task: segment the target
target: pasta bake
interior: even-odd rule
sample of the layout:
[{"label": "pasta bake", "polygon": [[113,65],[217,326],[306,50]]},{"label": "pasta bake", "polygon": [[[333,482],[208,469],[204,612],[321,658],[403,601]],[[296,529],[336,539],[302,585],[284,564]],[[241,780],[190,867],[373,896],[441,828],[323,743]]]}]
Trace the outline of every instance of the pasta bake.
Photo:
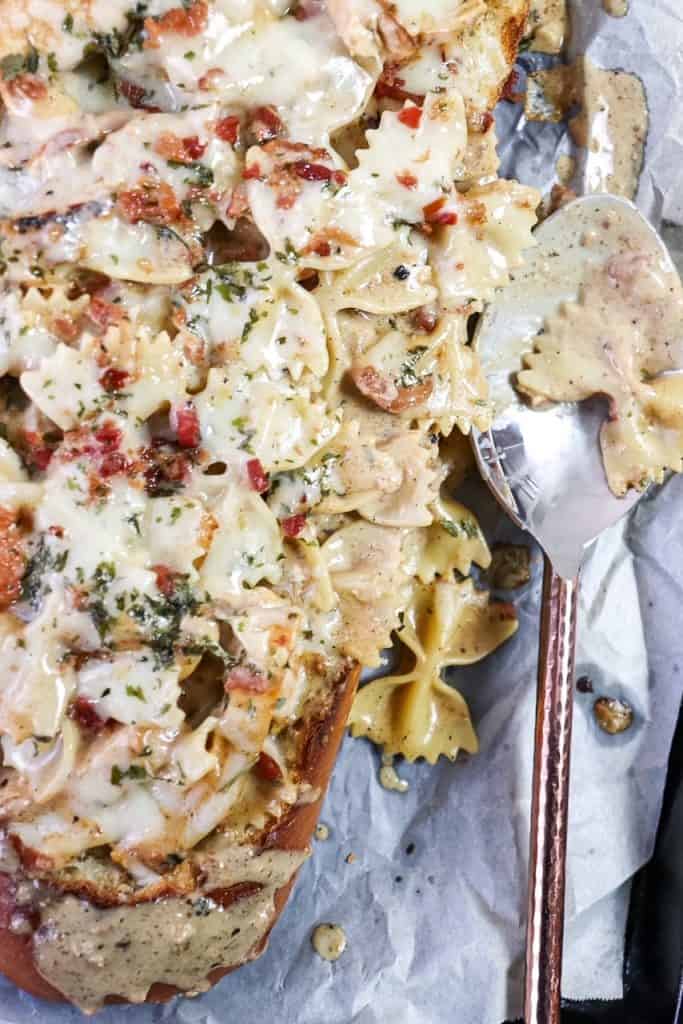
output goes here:
[{"label": "pasta bake", "polygon": [[398,675],[365,686],[351,716],[353,730],[413,759],[476,749],[476,739],[463,698],[439,677],[443,665],[471,663],[504,641],[517,628],[512,607],[494,603],[468,578],[473,564],[485,568],[491,557],[474,515],[451,498],[448,481],[464,464],[462,436],[489,423],[487,388],[468,340],[468,324],[530,246],[539,195],[532,189],[499,177],[493,108],[508,78],[527,14],[527,0],[151,0],[131,6],[130,0],[4,0],[0,33],[0,214],[2,221],[0,320],[0,530],[2,817],[3,969],[34,992],[94,1010],[110,995],[134,1001],[202,990],[222,972],[258,954],[305,851],[361,667],[377,668],[396,631],[408,662]]}]

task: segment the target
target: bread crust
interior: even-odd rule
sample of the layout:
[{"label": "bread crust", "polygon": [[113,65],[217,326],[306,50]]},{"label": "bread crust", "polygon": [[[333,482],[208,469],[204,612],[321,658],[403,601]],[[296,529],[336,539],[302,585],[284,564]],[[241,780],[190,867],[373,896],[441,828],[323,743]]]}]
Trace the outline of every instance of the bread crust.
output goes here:
[{"label": "bread crust", "polygon": [[[295,806],[283,817],[268,827],[262,836],[262,848],[294,851],[306,849],[312,837],[343,735],[346,722],[358,683],[360,668],[354,665],[331,688],[329,704],[304,723],[299,768],[302,780],[320,793],[315,800]],[[45,1000],[67,1002],[66,998],[40,975],[34,964],[32,935],[19,935],[10,930],[12,878],[0,873],[0,971],[19,988]],[[265,950],[270,932],[283,910],[297,876],[296,870],[290,880],[275,893],[273,915],[264,934],[241,962],[215,969],[207,976],[212,986],[227,974],[260,955]],[[165,984],[154,984],[148,994],[146,1002],[163,1003],[182,993],[176,987]],[[109,997],[106,1003],[124,1003],[128,1001],[118,997]]]}]

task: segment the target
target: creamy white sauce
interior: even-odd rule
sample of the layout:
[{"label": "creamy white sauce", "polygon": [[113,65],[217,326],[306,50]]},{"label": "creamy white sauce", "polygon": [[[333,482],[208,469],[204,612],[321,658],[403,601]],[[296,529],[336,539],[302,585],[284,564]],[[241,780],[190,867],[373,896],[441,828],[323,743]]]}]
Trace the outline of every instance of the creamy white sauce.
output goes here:
[{"label": "creamy white sauce", "polygon": [[388,754],[383,754],[379,777],[380,784],[387,790],[404,793],[408,790],[409,784],[407,780],[401,779],[394,766],[394,759],[392,755]]},{"label": "creamy white sauce", "polygon": [[[306,857],[306,852],[271,850],[257,855],[248,847],[233,847],[217,842],[199,859],[206,878],[201,891],[185,898],[170,898],[156,902],[102,910],[72,896],[47,902],[41,911],[41,926],[34,939],[35,964],[41,975],[81,1009],[89,1013],[99,1008],[108,995],[120,995],[132,1002],[143,1002],[151,986],[158,981],[174,985],[190,995],[208,989],[207,974],[216,967],[237,964],[251,957],[273,918],[275,891],[287,882]],[[261,890],[244,896],[224,908],[203,894],[247,881],[261,884]]]},{"label": "creamy white sauce", "polygon": [[583,170],[584,192],[607,193],[633,198],[637,190],[648,127],[648,108],[644,89],[639,77],[630,73],[599,68],[586,57],[580,57],[571,65],[561,65],[531,74],[528,79],[524,113],[531,120],[558,122],[564,119],[576,104],[581,109],[569,122],[570,133],[576,145],[584,150]]},{"label": "creamy white sauce", "polygon": [[628,13],[629,7],[629,0],[603,0],[603,8],[606,13],[614,17],[623,17]]},{"label": "creamy white sauce", "polygon": [[[534,352],[524,357],[526,369],[517,375],[518,386],[537,404],[543,401],[580,401],[595,395],[607,396],[610,412],[601,429],[600,441],[608,484],[618,497],[630,487],[643,488],[652,481],[661,482],[666,469],[682,471],[683,455],[683,288],[674,267],[662,257],[661,250],[636,238],[614,211],[599,228],[610,241],[607,251],[614,253],[605,263],[591,264],[585,274],[577,301],[564,303],[545,323],[542,332],[536,337]],[[584,245],[594,249],[601,239],[586,235]]]},{"label": "creamy white sauce", "polygon": [[311,938],[312,944],[315,951],[321,958],[331,962],[336,961],[345,951],[347,944],[347,937],[341,925],[330,923],[323,923],[316,927]]}]

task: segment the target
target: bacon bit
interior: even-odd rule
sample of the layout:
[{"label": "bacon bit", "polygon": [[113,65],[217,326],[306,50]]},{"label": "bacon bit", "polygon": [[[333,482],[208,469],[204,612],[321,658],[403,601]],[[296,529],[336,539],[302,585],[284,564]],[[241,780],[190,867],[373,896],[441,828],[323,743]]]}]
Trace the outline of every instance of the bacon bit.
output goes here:
[{"label": "bacon bit", "polygon": [[493,115],[490,111],[485,111],[479,115],[478,114],[477,121],[476,130],[482,134],[488,131],[495,119]]},{"label": "bacon bit", "polygon": [[244,168],[242,175],[243,180],[261,179],[261,170],[258,163],[254,163]]},{"label": "bacon bit", "polygon": [[251,113],[248,122],[250,141],[260,144],[270,141],[284,134],[285,130],[284,125],[275,107],[271,105],[258,107]]},{"label": "bacon bit", "polygon": [[143,184],[121,193],[118,198],[118,206],[125,219],[134,224],[143,221],[166,225],[186,220],[185,215],[171,186],[165,182],[152,182]]},{"label": "bacon bit", "polygon": [[471,200],[467,203],[466,214],[466,219],[469,225],[475,226],[484,225],[487,221],[487,208],[483,202],[475,200]]},{"label": "bacon bit", "polygon": [[402,172],[395,175],[397,182],[404,187],[411,190],[416,188],[418,184],[418,180],[416,176],[409,172]]},{"label": "bacon bit", "polygon": [[88,318],[100,329],[105,330],[113,324],[118,324],[124,318],[124,311],[121,306],[110,302],[96,295],[91,298],[87,313]]},{"label": "bacon bit", "polygon": [[147,34],[147,38],[144,44],[145,48],[158,48],[160,44],[160,36],[168,32],[186,37],[192,37],[201,33],[206,26],[208,17],[208,6],[205,0],[197,0],[188,8],[179,7],[171,9],[158,19],[146,18],[144,22],[144,27]]},{"label": "bacon bit", "polygon": [[448,200],[444,195],[423,207],[423,215],[426,224],[435,225],[453,225],[458,223],[458,214],[454,211],[442,209]]},{"label": "bacon bit", "polygon": [[253,458],[247,461],[246,466],[251,489],[259,493],[263,493],[268,490],[270,484],[269,479],[259,459]]},{"label": "bacon bit", "polygon": [[79,335],[81,330],[80,326],[69,317],[57,317],[52,322],[51,329],[59,338],[66,342],[74,341]]},{"label": "bacon bit", "polygon": [[405,80],[397,74],[399,67],[395,64],[386,64],[375,88],[374,94],[377,99],[386,98],[401,101],[411,101],[420,107],[424,101],[424,95],[410,92],[404,89]]},{"label": "bacon bit", "polygon": [[411,316],[412,322],[417,329],[429,334],[435,329],[438,319],[436,311],[427,306],[421,306],[414,310]]},{"label": "bacon bit", "polygon": [[322,239],[313,239],[306,248],[306,252],[311,252],[321,257],[329,257],[331,253],[331,245],[327,240],[320,238]]},{"label": "bacon bit", "polygon": [[24,438],[27,445],[26,458],[37,469],[43,471],[48,467],[54,453],[54,449],[48,445],[44,444],[43,436],[38,431],[27,431],[24,431]]},{"label": "bacon bit", "polygon": [[152,571],[155,573],[157,586],[160,592],[167,598],[171,597],[175,591],[179,573],[165,565],[160,564],[152,566]]},{"label": "bacon bit", "polygon": [[297,5],[293,13],[295,18],[300,21],[305,21],[320,14],[325,6],[325,0],[302,0]]},{"label": "bacon bit", "polygon": [[388,412],[396,414],[421,404],[428,398],[432,391],[433,385],[431,378],[408,387],[398,387],[391,378],[370,366],[359,368],[355,367],[349,372],[358,390],[380,408]]},{"label": "bacon bit", "polygon": [[195,448],[199,445],[201,438],[199,418],[196,409],[192,403],[188,402],[184,407],[172,410],[171,415],[171,422],[174,427],[179,445],[183,448]]},{"label": "bacon bit", "polygon": [[258,776],[266,781],[274,783],[282,781],[283,775],[281,768],[277,761],[265,752],[261,751],[254,770]]},{"label": "bacon bit", "polygon": [[122,452],[111,452],[104,455],[99,466],[99,473],[102,478],[107,479],[118,474],[127,473],[131,466]]},{"label": "bacon bit", "polygon": [[378,31],[388,55],[395,61],[404,61],[411,56],[417,48],[417,44],[415,40],[396,19],[393,15],[384,11],[380,11],[377,25]]},{"label": "bacon bit", "polygon": [[233,191],[231,197],[226,213],[229,218],[237,219],[243,216],[249,209],[249,203],[247,194],[244,186],[238,184]]},{"label": "bacon bit", "polygon": [[276,208],[288,210],[293,207],[300,193],[299,189],[294,189],[283,191],[278,195],[276,202]]},{"label": "bacon bit", "polygon": [[156,441],[143,449],[136,468],[143,475],[147,492],[152,496],[162,495],[174,490],[185,481],[189,472],[189,459],[185,454],[175,450],[169,443],[162,441]]},{"label": "bacon bit", "polygon": [[144,87],[140,85],[123,78],[117,80],[117,87],[118,91],[128,102],[132,108],[145,110],[149,112],[160,112],[160,107],[145,102],[149,94]]},{"label": "bacon bit", "polygon": [[83,730],[96,733],[101,732],[105,727],[107,723],[98,713],[92,701],[83,696],[78,696],[70,705],[68,711],[68,717],[79,725]]},{"label": "bacon bit", "polygon": [[102,388],[107,392],[112,393],[121,391],[129,378],[129,374],[125,371],[110,367],[99,377],[99,382]]},{"label": "bacon bit", "polygon": [[207,893],[207,897],[214,902],[224,908],[227,908],[239,900],[248,898],[260,892],[263,888],[263,884],[253,881],[242,881],[228,887],[214,889]]},{"label": "bacon bit", "polygon": [[229,115],[217,121],[214,128],[214,134],[223,141],[229,142],[233,146],[238,142],[241,124],[239,116],[233,115]]},{"label": "bacon bit", "polygon": [[422,113],[421,107],[416,106],[405,108],[399,112],[398,119],[401,123],[413,130],[417,129],[420,124]]},{"label": "bacon bit", "polygon": [[163,132],[156,140],[154,146],[154,152],[166,159],[181,163],[190,163],[201,158],[206,148],[206,143],[200,143],[198,136],[190,136],[182,138],[171,132]]},{"label": "bacon bit", "polygon": [[280,525],[283,533],[287,538],[292,539],[298,537],[306,526],[306,516],[302,514],[296,514],[280,520]]},{"label": "bacon bit", "polygon": [[21,584],[26,564],[26,556],[21,546],[19,529],[17,523],[17,511],[0,506],[0,611],[4,611],[21,596],[22,588]]},{"label": "bacon bit", "polygon": [[340,186],[346,183],[346,174],[341,171],[329,168],[321,164],[314,164],[304,160],[299,160],[291,163],[289,166],[296,176],[305,180],[312,181],[321,181],[326,182],[331,180]]},{"label": "bacon bit", "polygon": [[63,527],[58,525],[51,525],[48,529],[48,533],[59,538],[63,538],[65,532]]},{"label": "bacon bit", "polygon": [[44,99],[47,95],[47,85],[42,79],[35,75],[29,74],[23,74],[15,77],[7,83],[7,87],[11,95],[20,98],[25,98],[33,101]]},{"label": "bacon bit", "polygon": [[119,447],[122,437],[122,432],[113,421],[107,421],[94,432],[94,438],[102,447],[105,452],[113,452]]},{"label": "bacon bit", "polygon": [[248,692],[263,693],[270,689],[270,681],[262,674],[245,666],[236,666],[229,671],[224,682],[224,688],[226,692],[237,690],[242,690]]},{"label": "bacon bit", "polygon": [[224,75],[223,69],[219,67],[215,67],[210,69],[198,79],[198,87],[200,91],[209,92],[213,90],[218,82]]},{"label": "bacon bit", "polygon": [[53,449],[47,446],[41,446],[36,448],[32,448],[28,454],[29,460],[37,469],[42,471],[46,470],[50,463],[54,453]]}]

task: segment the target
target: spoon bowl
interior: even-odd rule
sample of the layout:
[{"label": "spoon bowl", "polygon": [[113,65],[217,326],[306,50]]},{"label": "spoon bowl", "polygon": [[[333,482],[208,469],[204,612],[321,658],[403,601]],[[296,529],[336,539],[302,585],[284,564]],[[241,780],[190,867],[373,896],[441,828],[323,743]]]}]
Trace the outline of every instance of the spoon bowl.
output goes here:
[{"label": "spoon bowl", "polygon": [[626,200],[606,195],[584,197],[565,206],[535,229],[536,247],[528,252],[525,264],[482,315],[474,340],[483,371],[488,377],[494,422],[487,432],[473,431],[474,450],[480,471],[509,516],[539,542],[561,577],[572,578],[577,574],[586,546],[633,507],[642,494],[633,490],[619,499],[608,488],[599,445],[599,430],[607,415],[606,401],[600,397],[576,404],[556,404],[532,409],[514,387],[514,378],[545,319],[564,302],[576,299],[588,268],[603,264],[628,240],[635,246],[674,267],[660,237],[633,204]]},{"label": "spoon bowl", "polygon": [[606,399],[598,396],[576,404],[560,403],[533,409],[515,389],[515,378],[546,319],[557,312],[562,303],[578,299],[586,273],[628,248],[653,258],[663,270],[674,270],[668,252],[656,232],[629,201],[611,196],[588,196],[572,202],[544,221],[535,232],[536,247],[527,254],[527,261],[481,316],[474,342],[484,372],[488,378],[493,412],[491,429],[473,433],[472,442],[479,469],[505,512],[536,539],[546,554],[541,619],[529,862],[529,882],[524,1013],[525,1024],[559,1024],[574,662],[579,570],[587,546],[633,507],[643,492],[630,491],[623,497],[615,497],[608,485],[600,448],[600,429],[608,414]]}]

